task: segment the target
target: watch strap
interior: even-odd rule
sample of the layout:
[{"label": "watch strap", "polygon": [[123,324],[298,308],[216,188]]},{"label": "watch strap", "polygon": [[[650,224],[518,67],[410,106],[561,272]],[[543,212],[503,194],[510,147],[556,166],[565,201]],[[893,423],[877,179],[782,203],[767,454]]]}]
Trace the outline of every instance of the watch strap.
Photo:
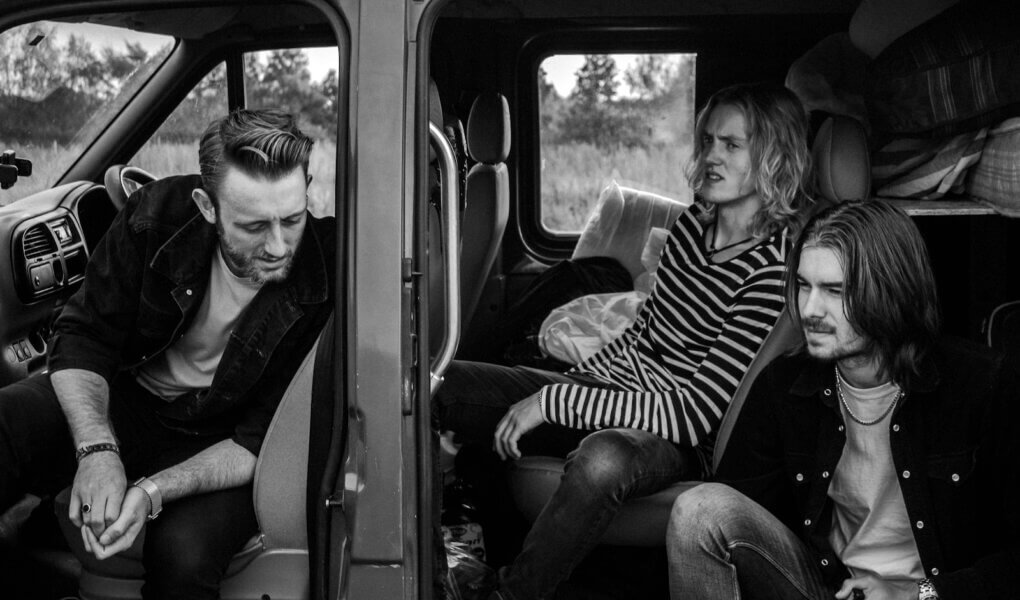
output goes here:
[{"label": "watch strap", "polygon": [[151,480],[146,477],[141,477],[132,484],[132,485],[141,489],[149,497],[151,510],[147,518],[149,521],[156,519],[162,511],[162,499],[160,490]]}]

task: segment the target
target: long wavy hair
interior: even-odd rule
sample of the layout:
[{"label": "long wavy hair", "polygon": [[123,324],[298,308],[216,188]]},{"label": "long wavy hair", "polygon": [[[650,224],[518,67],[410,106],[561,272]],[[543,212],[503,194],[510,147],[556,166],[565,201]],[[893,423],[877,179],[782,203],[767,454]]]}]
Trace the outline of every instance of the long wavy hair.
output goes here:
[{"label": "long wavy hair", "polygon": [[940,328],[940,314],[935,283],[925,242],[915,224],[905,212],[890,203],[875,200],[843,202],[820,211],[807,222],[791,252],[785,277],[785,294],[795,325],[802,326],[798,299],[797,272],[803,247],[818,247],[832,250],[840,260],[843,273],[843,303],[848,321],[867,342],[865,351],[878,356],[882,371],[904,389],[909,389],[919,375],[921,361],[936,341]]},{"label": "long wavy hair", "polygon": [[216,205],[219,186],[228,166],[233,166],[250,176],[275,180],[290,173],[300,166],[307,177],[309,162],[313,141],[299,129],[293,115],[274,109],[253,110],[239,109],[210,124],[202,135],[199,148],[199,164],[203,187]]},{"label": "long wavy hair", "polygon": [[[697,115],[694,139],[694,151],[686,170],[688,181],[695,195],[699,193],[705,181],[707,148],[703,140],[708,119],[714,109],[722,105],[735,107],[745,118],[753,167],[754,188],[763,202],[761,210],[755,215],[750,226],[751,234],[766,235],[789,227],[793,236],[803,219],[806,207],[812,203],[813,188],[811,156],[808,146],[808,119],[802,104],[790,90],[778,84],[762,82],[729,86],[713,94]],[[699,200],[702,222],[710,222],[714,217],[715,207]]]}]

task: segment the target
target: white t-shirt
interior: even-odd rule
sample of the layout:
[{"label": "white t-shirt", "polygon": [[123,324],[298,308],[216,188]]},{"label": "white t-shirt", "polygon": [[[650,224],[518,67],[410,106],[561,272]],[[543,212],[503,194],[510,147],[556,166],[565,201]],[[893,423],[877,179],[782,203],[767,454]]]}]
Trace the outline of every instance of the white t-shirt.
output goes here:
[{"label": "white t-shirt", "polygon": [[[851,418],[841,401],[840,408],[846,427],[847,441],[827,493],[834,503],[833,526],[828,540],[844,564],[856,575],[869,572],[883,579],[916,581],[925,577],[893,463],[889,438],[890,418],[886,417],[874,425],[861,425]],[[841,385],[844,400],[859,419],[869,422],[880,417],[899,393],[899,388],[891,383],[868,389],[853,388],[844,381]]]},{"label": "white t-shirt", "polygon": [[234,275],[226,264],[220,250],[213,255],[207,292],[192,323],[185,333],[163,353],[138,369],[136,376],[138,383],[154,394],[169,401],[184,393],[210,387],[230,334],[245,309],[260,289],[261,285]]}]

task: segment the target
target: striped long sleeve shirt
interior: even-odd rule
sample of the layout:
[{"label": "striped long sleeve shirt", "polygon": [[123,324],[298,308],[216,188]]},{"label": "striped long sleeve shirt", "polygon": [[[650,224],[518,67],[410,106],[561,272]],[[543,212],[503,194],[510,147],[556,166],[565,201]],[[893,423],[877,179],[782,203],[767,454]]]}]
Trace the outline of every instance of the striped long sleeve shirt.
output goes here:
[{"label": "striped long sleeve shirt", "polygon": [[711,263],[703,248],[704,229],[691,208],[683,213],[673,225],[656,274],[659,282],[632,326],[616,339],[573,370],[615,385],[611,389],[572,384],[555,384],[542,387],[540,404],[545,421],[579,429],[632,428],[648,431],[685,447],[698,447],[702,454],[714,443],[714,434],[743,376],[783,309],[782,281],[786,248],[783,233],[777,233],[727,262]]}]

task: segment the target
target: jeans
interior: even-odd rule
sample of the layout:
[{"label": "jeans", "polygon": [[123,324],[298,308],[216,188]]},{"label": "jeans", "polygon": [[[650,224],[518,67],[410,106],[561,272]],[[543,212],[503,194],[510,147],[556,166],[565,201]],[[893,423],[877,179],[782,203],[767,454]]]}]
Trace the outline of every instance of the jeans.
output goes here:
[{"label": "jeans", "polygon": [[831,600],[835,590],[827,590],[807,546],[789,529],[764,508],[734,489],[721,484],[707,483],[681,494],[673,506],[667,537],[671,599],[730,600],[738,599]]},{"label": "jeans", "polygon": [[[547,598],[596,545],[626,499],[654,493],[679,480],[701,478],[700,464],[693,450],[681,448],[648,432],[628,429],[609,429],[588,433],[545,423],[522,437],[519,446],[524,455],[568,456],[560,485],[536,520],[524,541],[522,550],[511,566],[500,573],[500,588],[503,596],[517,600]],[[610,385],[586,376],[541,371],[520,367],[506,367],[476,363],[454,362],[435,400],[436,416],[440,430],[454,430],[460,440],[490,444],[496,427],[510,406],[551,383],[567,382],[603,387]]]},{"label": "jeans", "polygon": [[[257,530],[251,486],[240,487],[187,497],[167,503],[159,518],[147,524],[143,562],[147,576],[142,592],[146,600],[178,598],[217,598],[220,580],[232,556]],[[73,443],[67,423],[47,375],[42,373],[0,389],[0,512],[6,510],[25,494],[53,495],[72,483],[76,470]],[[215,436],[198,436],[179,433],[163,426],[146,403],[161,402],[135,383],[131,375],[117,376],[111,387],[110,418],[117,436],[128,482],[181,462],[223,439]]]}]

